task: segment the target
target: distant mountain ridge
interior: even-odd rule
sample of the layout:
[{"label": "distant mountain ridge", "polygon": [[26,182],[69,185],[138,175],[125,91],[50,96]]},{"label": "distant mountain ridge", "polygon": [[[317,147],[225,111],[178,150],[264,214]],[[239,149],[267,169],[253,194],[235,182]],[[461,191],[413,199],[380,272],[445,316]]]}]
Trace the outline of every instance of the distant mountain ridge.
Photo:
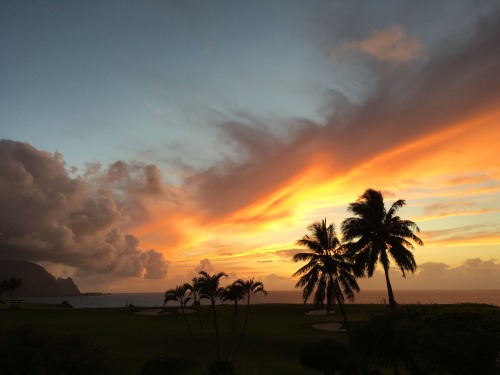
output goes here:
[{"label": "distant mountain ridge", "polygon": [[21,287],[15,291],[15,297],[60,297],[81,295],[80,290],[71,278],[57,278],[51,274],[43,267],[37,264],[31,262],[15,260],[0,260],[0,282],[13,277],[22,279]]}]

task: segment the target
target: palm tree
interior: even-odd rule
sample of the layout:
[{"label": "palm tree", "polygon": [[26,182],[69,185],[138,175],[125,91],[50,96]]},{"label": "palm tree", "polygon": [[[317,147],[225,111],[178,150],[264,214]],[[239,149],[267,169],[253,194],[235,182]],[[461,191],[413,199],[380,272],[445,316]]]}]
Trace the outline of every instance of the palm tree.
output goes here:
[{"label": "palm tree", "polygon": [[303,298],[305,304],[314,291],[314,300],[316,305],[322,307],[326,297],[327,312],[329,312],[335,299],[338,304],[342,314],[346,327],[349,328],[347,317],[344,310],[343,305],[345,298],[353,300],[355,296],[355,292],[359,292],[360,289],[357,283],[353,263],[338,238],[333,223],[327,226],[325,218],[320,222],[315,222],[307,227],[312,235],[306,235],[301,239],[297,241],[297,244],[308,248],[310,252],[299,253],[295,254],[293,258],[294,262],[303,261],[309,262],[294,273],[293,277],[301,275],[301,276],[295,287],[303,287]]},{"label": "palm tree", "polygon": [[220,297],[222,302],[231,301],[234,303],[233,321],[232,326],[231,334],[231,338],[233,338],[237,325],[237,320],[238,302],[244,298],[245,294],[244,290],[242,285],[235,281],[222,290]]},{"label": "palm tree", "polygon": [[13,297],[15,290],[20,288],[22,283],[22,279],[20,278],[11,277],[10,279],[6,280],[3,281],[3,288],[7,293],[9,296],[11,301],[13,301]]},{"label": "palm tree", "polygon": [[0,287],[0,294],[4,294],[2,293],[6,291],[10,298],[11,304],[11,308],[14,309],[18,307],[19,307],[19,305],[20,301],[14,301],[13,297],[14,295],[15,290],[20,288],[22,283],[22,279],[20,278],[11,277],[10,279],[6,280],[3,281]]},{"label": "palm tree", "polygon": [[223,288],[219,286],[220,280],[223,277],[227,277],[227,273],[221,272],[213,275],[209,275],[206,271],[202,271],[198,273],[201,275],[198,279],[201,295],[201,299],[209,299],[211,304],[211,309],[213,313],[214,326],[215,330],[216,340],[216,346],[217,360],[220,361],[220,351],[219,334],[217,317],[216,310],[215,306],[217,301],[220,297]]},{"label": "palm tree", "polygon": [[243,338],[246,328],[248,320],[250,305],[251,296],[258,293],[263,293],[267,296],[267,291],[265,291],[263,283],[258,281],[254,281],[254,277],[250,279],[245,281],[239,278],[235,283],[239,285],[242,288],[244,297],[246,297],[246,309],[245,320],[244,325],[242,331],[241,338]]},{"label": "palm tree", "polygon": [[175,287],[177,288],[167,290],[164,295],[164,306],[170,301],[174,301],[180,303],[181,309],[182,314],[184,318],[186,326],[193,341],[193,345],[195,346],[195,349],[198,353],[198,349],[194,335],[190,325],[189,324],[184,308],[185,308],[187,303],[191,298],[185,294],[189,291],[190,284],[186,284],[181,285]]},{"label": "palm tree", "polygon": [[342,229],[344,240],[349,242],[347,246],[350,252],[355,258],[355,263],[362,270],[366,270],[368,277],[372,277],[377,262],[381,263],[384,270],[391,310],[395,312],[396,304],[389,277],[390,258],[392,258],[404,276],[406,271],[414,272],[417,266],[412,251],[414,247],[410,240],[422,246],[423,242],[414,232],[420,232],[419,228],[413,221],[403,220],[395,213],[406,204],[405,200],[396,200],[387,212],[385,208],[382,193],[373,189],[367,189],[354,203],[350,203],[348,210],[356,216],[346,219],[342,224]]},{"label": "palm tree", "polygon": [[192,298],[193,302],[193,306],[195,309],[197,313],[199,324],[200,326],[201,336],[204,337],[204,330],[200,312],[201,288],[199,281],[199,278],[195,277],[192,280],[192,284],[186,283],[184,284],[186,288],[186,290],[190,292],[190,297]]},{"label": "palm tree", "polygon": [[164,306],[170,301],[172,301],[179,302],[182,311],[185,306],[190,299],[190,297],[185,295],[188,290],[187,285],[183,284],[184,285],[176,286],[176,288],[167,290],[164,295]]}]

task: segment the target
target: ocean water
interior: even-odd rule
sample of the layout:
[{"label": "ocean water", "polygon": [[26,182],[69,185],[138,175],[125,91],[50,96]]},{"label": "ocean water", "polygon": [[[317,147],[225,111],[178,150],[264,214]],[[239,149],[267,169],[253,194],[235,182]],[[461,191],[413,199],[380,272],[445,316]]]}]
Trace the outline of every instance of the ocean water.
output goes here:
[{"label": "ocean water", "polygon": [[[396,301],[400,304],[443,304],[466,303],[482,303],[500,306],[500,290],[394,290]],[[151,292],[149,293],[118,293],[107,295],[63,297],[48,297],[26,298],[26,302],[39,303],[49,303],[58,304],[65,300],[77,308],[110,308],[125,307],[131,304],[138,307],[155,307],[163,305],[163,292]],[[290,291],[269,291],[267,295],[259,294],[252,296],[251,304],[269,303],[286,303],[299,304],[303,303],[301,290],[292,290]],[[386,290],[377,291],[363,291],[357,295],[355,301],[347,303],[370,304],[387,304],[388,299]]]}]

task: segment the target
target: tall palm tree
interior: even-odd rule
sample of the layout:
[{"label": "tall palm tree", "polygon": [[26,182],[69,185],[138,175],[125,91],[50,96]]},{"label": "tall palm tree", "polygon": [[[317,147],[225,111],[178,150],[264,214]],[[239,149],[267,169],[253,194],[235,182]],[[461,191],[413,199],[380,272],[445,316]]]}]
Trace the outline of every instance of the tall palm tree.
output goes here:
[{"label": "tall palm tree", "polygon": [[200,311],[201,290],[201,286],[199,282],[199,278],[195,277],[194,277],[191,284],[187,283],[184,284],[186,288],[187,292],[188,290],[193,301],[193,306],[195,309],[197,313],[202,339],[204,335],[203,321],[202,323],[202,321]]},{"label": "tall palm tree", "polygon": [[423,245],[423,241],[413,232],[420,232],[419,228],[413,221],[403,220],[395,213],[406,204],[405,200],[396,200],[387,211],[385,207],[382,193],[373,189],[367,189],[354,203],[350,203],[348,210],[356,216],[346,219],[342,224],[343,239],[349,242],[347,245],[351,254],[355,257],[355,263],[371,277],[378,261],[382,264],[384,270],[388,293],[390,307],[393,312],[397,307],[389,277],[390,264],[392,259],[405,277],[407,271],[414,272],[417,266],[412,251],[413,247],[412,241],[419,245]]},{"label": "tall palm tree", "polygon": [[13,301],[13,297],[15,290],[20,288],[22,283],[22,279],[20,278],[11,277],[10,279],[6,280],[3,281],[3,290],[5,290],[9,296],[11,300],[12,301]]},{"label": "tall palm tree", "polygon": [[193,332],[189,323],[184,309],[187,303],[190,299],[192,298],[186,295],[189,290],[189,284],[184,284],[175,287],[177,288],[167,290],[164,295],[164,307],[169,301],[174,301],[180,303],[182,315],[183,315],[186,326],[193,341],[193,345],[195,346],[195,349],[198,353],[198,348],[196,342]]},{"label": "tall palm tree", "polygon": [[216,303],[220,296],[223,288],[219,286],[221,277],[227,277],[227,273],[221,272],[213,275],[209,275],[206,271],[202,271],[198,273],[201,275],[198,279],[201,295],[201,299],[208,299],[211,304],[211,310],[213,314],[214,325],[216,338],[216,348],[217,360],[220,361],[220,349],[219,334],[219,330],[216,311]]},{"label": "tall palm tree", "polygon": [[308,227],[311,235],[304,235],[302,239],[298,240],[297,244],[308,248],[310,252],[296,253],[293,258],[294,262],[303,261],[309,262],[295,272],[293,276],[301,276],[295,287],[303,287],[304,304],[314,292],[314,301],[316,305],[322,307],[325,299],[328,313],[335,299],[338,304],[342,314],[346,327],[349,328],[347,317],[344,310],[343,304],[346,298],[351,300],[355,299],[355,292],[359,292],[360,288],[357,283],[353,263],[338,238],[333,223],[327,226],[325,218],[320,222],[315,222]]},{"label": "tall palm tree", "polygon": [[185,307],[187,303],[190,299],[190,297],[186,295],[186,293],[188,289],[185,284],[181,285],[175,287],[177,288],[170,289],[165,292],[164,297],[164,307],[168,302],[172,301],[179,302],[182,310]]},{"label": "tall palm tree", "polygon": [[234,303],[233,321],[232,325],[231,336],[233,337],[236,330],[237,322],[238,302],[244,298],[245,294],[244,290],[242,285],[236,281],[231,284],[225,287],[222,291],[220,296],[222,302],[231,301]]},{"label": "tall palm tree", "polygon": [[255,281],[253,277],[252,279],[246,280],[239,279],[234,283],[239,285],[242,289],[244,298],[246,298],[246,309],[245,320],[244,325],[242,331],[241,338],[243,338],[246,328],[248,320],[250,305],[251,296],[258,293],[263,293],[267,296],[267,291],[265,291],[263,283],[259,281]]}]

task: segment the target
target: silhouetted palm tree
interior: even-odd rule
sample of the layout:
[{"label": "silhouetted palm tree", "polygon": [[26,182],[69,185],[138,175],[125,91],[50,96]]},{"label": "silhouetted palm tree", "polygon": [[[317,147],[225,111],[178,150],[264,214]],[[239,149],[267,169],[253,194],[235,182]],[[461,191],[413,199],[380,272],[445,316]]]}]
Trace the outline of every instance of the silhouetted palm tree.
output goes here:
[{"label": "silhouetted palm tree", "polygon": [[412,221],[402,219],[394,214],[406,204],[405,200],[396,200],[387,212],[385,208],[382,193],[372,189],[367,189],[354,203],[350,203],[348,210],[356,216],[346,219],[342,224],[342,229],[344,240],[350,242],[346,245],[354,256],[356,265],[362,270],[366,270],[368,277],[372,276],[377,262],[381,263],[384,269],[391,311],[396,310],[396,303],[389,278],[390,256],[404,275],[406,271],[414,272],[417,266],[413,254],[410,250],[414,248],[410,240],[419,245],[423,245],[423,241],[413,233],[420,231],[417,225]]},{"label": "silhouetted palm tree", "polygon": [[22,283],[22,279],[20,278],[11,277],[10,279],[4,281],[3,284],[3,288],[7,293],[9,296],[11,301],[13,301],[13,296],[15,291],[20,288]]},{"label": "silhouetted palm tree", "polygon": [[199,279],[196,277],[194,277],[191,284],[187,283],[184,284],[187,292],[188,290],[193,301],[193,306],[196,310],[200,327],[201,334],[202,338],[204,336],[204,332],[203,323],[201,317],[200,309],[201,291],[200,289],[201,287],[199,283]]},{"label": "silhouetted palm tree", "polygon": [[209,275],[206,271],[202,271],[198,274],[202,276],[197,279],[199,284],[202,299],[209,299],[211,304],[211,310],[213,314],[214,325],[216,338],[216,346],[217,360],[220,361],[220,349],[219,334],[219,330],[216,311],[216,303],[220,296],[223,288],[219,286],[221,277],[227,277],[227,273],[221,272],[213,275]]},{"label": "silhouetted palm tree", "polygon": [[198,348],[196,342],[193,332],[189,323],[184,309],[185,309],[187,302],[192,298],[186,295],[189,290],[189,284],[184,284],[180,286],[176,286],[176,288],[167,290],[164,295],[164,306],[170,301],[174,301],[180,303],[182,315],[183,315],[186,326],[193,341],[194,348],[198,353]]},{"label": "silhouetted palm tree", "polygon": [[242,331],[241,338],[243,338],[246,328],[248,320],[250,305],[251,296],[258,293],[263,293],[267,296],[267,292],[265,291],[263,283],[258,281],[256,281],[252,278],[246,281],[241,279],[234,282],[242,287],[244,297],[246,297],[246,309],[245,320],[244,325]]},{"label": "silhouetted palm tree", "polygon": [[0,295],[6,292],[9,296],[11,304],[11,308],[14,309],[18,307],[19,307],[19,305],[20,301],[14,301],[13,297],[16,290],[20,288],[22,283],[22,279],[20,278],[11,277],[11,278],[3,281],[0,285]]},{"label": "silhouetted palm tree", "polygon": [[184,285],[176,286],[176,288],[167,290],[164,295],[164,305],[165,305],[170,301],[180,302],[179,303],[182,310],[186,305],[187,303],[190,299],[190,297],[186,295],[187,289],[186,284],[182,284]]},{"label": "silhouetted palm tree", "polygon": [[234,303],[233,321],[232,325],[231,334],[231,338],[233,338],[237,325],[238,301],[242,300],[245,295],[242,285],[237,282],[234,282],[223,289],[220,296],[222,302],[231,301]]},{"label": "silhouetted palm tree", "polygon": [[293,258],[294,262],[303,261],[309,262],[299,269],[293,276],[301,276],[295,287],[303,287],[303,298],[305,304],[314,291],[314,301],[317,306],[323,307],[324,301],[326,297],[327,311],[328,313],[335,298],[338,304],[347,328],[349,328],[347,317],[345,313],[343,305],[345,298],[353,300],[355,296],[355,292],[359,292],[359,288],[354,271],[354,266],[350,257],[348,257],[336,234],[335,228],[333,224],[327,225],[325,219],[320,222],[315,222],[308,227],[312,235],[306,235],[296,243],[299,245],[307,247],[310,251],[305,253],[296,253]]}]

